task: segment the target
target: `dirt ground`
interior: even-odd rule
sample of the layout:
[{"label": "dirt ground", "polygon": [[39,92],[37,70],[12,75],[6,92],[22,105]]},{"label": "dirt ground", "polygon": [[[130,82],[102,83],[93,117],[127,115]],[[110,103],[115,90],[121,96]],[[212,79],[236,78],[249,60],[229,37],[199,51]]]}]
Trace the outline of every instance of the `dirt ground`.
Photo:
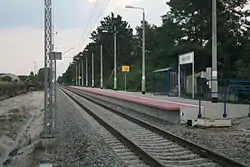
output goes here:
[{"label": "dirt ground", "polygon": [[30,158],[29,154],[33,153],[33,149],[37,150],[41,144],[39,137],[42,130],[43,116],[43,100],[44,96],[43,92],[32,92],[22,95],[12,98],[6,100],[0,101],[0,162],[0,166],[9,166],[13,167],[16,166],[20,167],[24,166],[27,167],[30,162]]}]

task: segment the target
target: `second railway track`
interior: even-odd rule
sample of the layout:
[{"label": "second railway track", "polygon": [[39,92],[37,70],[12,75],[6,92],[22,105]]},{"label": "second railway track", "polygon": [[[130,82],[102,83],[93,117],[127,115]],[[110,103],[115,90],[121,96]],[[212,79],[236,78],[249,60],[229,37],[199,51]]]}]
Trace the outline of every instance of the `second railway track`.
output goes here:
[{"label": "second railway track", "polygon": [[[101,99],[94,98],[88,95],[84,94],[84,92],[75,89],[63,88],[62,90],[86,111],[104,127],[120,140],[122,142],[133,152],[150,166],[160,166],[175,167],[179,166],[186,167],[215,167],[219,166],[234,167],[245,167],[244,165],[234,161],[225,157],[180,138],[137,119],[134,118],[120,112],[115,109],[110,107],[104,103],[105,101]],[[72,93],[90,102],[94,105],[104,108],[106,112],[99,112],[96,110],[82,104],[80,100],[72,95]],[[118,143],[110,141],[110,144]]]}]

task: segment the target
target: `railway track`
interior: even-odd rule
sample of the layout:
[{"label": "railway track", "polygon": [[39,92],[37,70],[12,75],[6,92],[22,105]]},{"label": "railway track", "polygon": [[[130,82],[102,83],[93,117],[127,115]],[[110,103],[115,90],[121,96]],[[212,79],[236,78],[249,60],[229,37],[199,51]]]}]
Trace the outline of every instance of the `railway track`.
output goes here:
[{"label": "railway track", "polygon": [[[122,146],[119,146],[121,141],[126,147],[132,151],[135,155],[132,155],[127,153],[123,154],[129,156],[133,159],[139,160],[143,160],[145,164],[135,160],[131,166],[148,166],[165,166],[174,167],[178,166],[187,167],[193,167],[197,166],[202,167],[215,167],[219,166],[234,167],[245,167],[244,165],[227,158],[211,151],[203,148],[193,143],[187,141],[155,127],[139,120],[131,117],[118,111],[117,110],[106,105],[104,100],[91,97],[91,96],[84,94],[84,92],[78,90],[65,88],[67,89],[61,89],[70,97],[90,115],[117,138],[120,142],[107,142],[110,144],[117,144],[117,148],[127,149]],[[98,112],[97,109],[93,110],[89,107],[83,105],[79,97],[80,97],[97,106],[105,109],[105,112]],[[136,159],[136,154],[140,158]],[[131,163],[132,161],[126,161]]]},{"label": "railway track", "polygon": [[85,118],[91,122],[92,126],[96,128],[98,132],[114,151],[129,167],[148,167],[149,165],[142,160],[137,154],[140,154],[139,149],[138,151],[131,142],[118,132],[114,129],[108,125],[94,114],[89,111],[89,109],[84,106],[83,106],[82,102],[76,101],[78,100],[75,99],[79,97],[74,97],[74,95],[64,90],[62,91],[65,93],[83,109],[86,113],[82,113]]}]

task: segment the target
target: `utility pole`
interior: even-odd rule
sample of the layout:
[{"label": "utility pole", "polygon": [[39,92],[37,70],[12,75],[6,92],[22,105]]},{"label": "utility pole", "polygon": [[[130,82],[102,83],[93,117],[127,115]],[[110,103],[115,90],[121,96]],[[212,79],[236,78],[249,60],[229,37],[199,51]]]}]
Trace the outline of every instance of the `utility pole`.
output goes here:
[{"label": "utility pole", "polygon": [[95,78],[94,73],[94,53],[92,53],[92,88],[94,88],[94,81],[95,83],[94,76]]},{"label": "utility pole", "polygon": [[81,86],[81,77],[80,79],[81,73],[81,61],[79,59],[78,66],[78,86]]},{"label": "utility pole", "polygon": [[76,86],[78,86],[78,66],[77,68],[78,64],[76,61]]},{"label": "utility pole", "polygon": [[100,45],[100,63],[101,61],[100,69],[101,67],[100,75],[101,79],[100,77],[101,84],[100,82],[100,88],[103,89],[103,45]]},{"label": "utility pole", "polygon": [[84,59],[82,57],[82,86],[84,86]]},{"label": "utility pole", "polygon": [[85,66],[86,70],[84,71],[86,71],[85,76],[86,74],[85,80],[86,78],[86,87],[88,87],[88,58],[86,54],[86,66],[85,64],[86,68]]},{"label": "utility pole", "polygon": [[50,73],[51,67],[50,54],[52,51],[52,4],[51,0],[44,0],[44,9],[45,13],[44,20],[44,54],[45,52],[44,59],[44,85],[45,89],[44,90],[44,107],[45,111],[44,113],[45,117],[44,126],[44,134],[42,135],[45,139],[54,137],[52,119],[51,107],[50,107],[52,103],[51,92],[51,76],[50,78],[51,71]]},{"label": "utility pole", "polygon": [[142,94],[145,94],[146,92],[146,82],[145,67],[145,9],[141,7],[132,6],[128,5],[127,4],[125,8],[133,9],[142,10],[143,14],[143,25],[142,40],[142,74],[141,89]]},{"label": "utility pole", "polygon": [[145,94],[145,86],[146,88],[145,83],[146,85],[145,81],[146,77],[145,79],[145,12],[143,8],[143,37],[142,52],[142,94]]},{"label": "utility pole", "polygon": [[117,34],[116,29],[115,27],[114,38],[114,90],[117,90],[117,68],[116,70],[117,63],[117,59],[116,61],[117,57]]},{"label": "utility pole", "polygon": [[213,103],[217,103],[218,101],[218,81],[217,63],[217,4],[216,6],[217,0],[212,0],[212,101]]}]

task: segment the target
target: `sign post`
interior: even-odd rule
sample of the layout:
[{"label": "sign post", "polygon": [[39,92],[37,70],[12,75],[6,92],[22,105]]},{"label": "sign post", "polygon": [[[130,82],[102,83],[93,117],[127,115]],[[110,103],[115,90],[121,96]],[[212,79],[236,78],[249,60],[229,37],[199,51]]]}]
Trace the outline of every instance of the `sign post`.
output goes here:
[{"label": "sign post", "polygon": [[127,91],[127,72],[125,72],[125,91]]},{"label": "sign post", "polygon": [[181,65],[190,64],[192,63],[192,98],[194,98],[195,87],[194,84],[195,86],[194,82],[195,84],[194,71],[195,71],[194,68],[194,52],[190,52],[182,55],[179,55],[178,71],[178,96],[181,97]]},{"label": "sign post", "polygon": [[122,66],[122,72],[124,72],[124,85],[125,89],[124,87],[125,91],[127,91],[127,74],[130,70],[130,66]]}]

